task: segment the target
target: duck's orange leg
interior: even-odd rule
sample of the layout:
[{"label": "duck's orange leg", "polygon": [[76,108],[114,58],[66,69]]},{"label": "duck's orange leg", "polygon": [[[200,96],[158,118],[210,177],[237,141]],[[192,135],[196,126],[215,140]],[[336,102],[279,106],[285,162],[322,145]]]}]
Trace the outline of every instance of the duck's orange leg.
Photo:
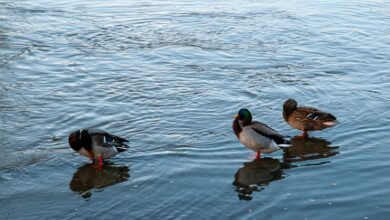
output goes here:
[{"label": "duck's orange leg", "polygon": [[100,154],[98,157],[99,165],[99,167],[102,167],[103,165],[103,158]]},{"label": "duck's orange leg", "polygon": [[260,159],[261,154],[260,151],[257,151],[256,154],[256,159]]},{"label": "duck's orange leg", "polygon": [[307,138],[308,137],[308,133],[305,129],[303,132],[303,133],[295,137],[298,138]]},{"label": "duck's orange leg", "polygon": [[104,164],[103,160],[103,156],[102,155],[98,155],[97,160],[94,159],[96,158],[92,158],[93,162],[93,167],[96,168],[100,169],[102,168]]}]

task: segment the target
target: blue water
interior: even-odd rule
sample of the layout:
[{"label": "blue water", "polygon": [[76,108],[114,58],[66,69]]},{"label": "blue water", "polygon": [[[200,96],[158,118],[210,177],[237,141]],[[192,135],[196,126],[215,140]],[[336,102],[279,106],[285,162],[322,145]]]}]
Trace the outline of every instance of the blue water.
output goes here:
[{"label": "blue water", "polygon": [[[388,201],[390,180],[388,163],[390,122],[390,2],[381,0],[355,1],[204,1],[119,1],[34,0],[0,1],[0,219],[90,219],[94,218],[141,219],[387,219],[390,214]],[[288,98],[295,98],[299,104],[316,107],[334,114],[340,122],[336,127],[320,132],[312,132],[310,140],[293,139],[293,147],[264,156],[259,163],[253,162],[254,154],[239,143],[231,129],[232,116],[242,107],[250,109],[255,119],[263,122],[287,135],[294,136],[300,133],[283,122],[282,103]],[[89,160],[76,154],[68,146],[67,137],[70,132],[83,127],[97,127],[130,139],[131,150],[110,160],[114,164],[99,171],[89,166]]]}]

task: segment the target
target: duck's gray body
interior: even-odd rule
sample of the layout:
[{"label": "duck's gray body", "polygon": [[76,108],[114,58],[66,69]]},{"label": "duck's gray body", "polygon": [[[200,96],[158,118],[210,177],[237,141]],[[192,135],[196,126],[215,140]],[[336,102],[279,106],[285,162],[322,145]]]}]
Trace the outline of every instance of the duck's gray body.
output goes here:
[{"label": "duck's gray body", "polygon": [[271,153],[276,151],[280,149],[279,144],[285,143],[284,136],[280,134],[276,131],[264,124],[260,122],[254,121],[249,124],[239,120],[240,119],[235,119],[233,123],[233,129],[237,137],[242,144],[248,148],[256,152],[265,153]]},{"label": "duck's gray body", "polygon": [[234,133],[243,145],[252,150],[257,152],[257,158],[259,158],[260,153],[271,153],[280,149],[279,145],[288,143],[284,140],[285,136],[279,133],[265,124],[257,121],[252,121],[252,116],[248,109],[240,109],[234,120],[232,125]]},{"label": "duck's gray body", "polygon": [[91,128],[93,129],[88,129],[88,133],[90,134],[92,141],[92,148],[95,153],[95,154],[99,154],[103,156],[103,158],[108,158],[116,155],[120,152],[127,150],[128,146],[122,142],[127,142],[127,140],[114,135],[108,133],[102,130]]},{"label": "duck's gray body", "polygon": [[116,155],[121,152],[127,150],[128,146],[123,142],[128,142],[128,140],[109,133],[103,130],[94,128],[90,128],[86,129],[81,129],[78,131],[72,133],[69,138],[69,142],[71,146],[75,151],[84,156],[88,157],[92,159],[98,159],[98,157],[102,157],[104,159],[109,158]]}]

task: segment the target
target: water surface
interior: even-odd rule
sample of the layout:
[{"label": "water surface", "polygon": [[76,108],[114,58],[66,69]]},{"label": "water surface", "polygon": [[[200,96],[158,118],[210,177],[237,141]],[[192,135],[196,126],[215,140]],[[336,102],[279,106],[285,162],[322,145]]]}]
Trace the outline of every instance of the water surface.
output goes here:
[{"label": "water surface", "polygon": [[[29,0],[17,1],[0,1],[0,189],[0,217],[8,219],[91,219],[97,217],[123,219],[325,219],[386,219],[389,215],[389,170],[390,88],[390,3],[381,0],[357,1],[221,1],[120,1]],[[293,147],[265,156],[261,161],[253,161],[253,154],[237,141],[231,129],[231,116],[243,107],[249,108],[255,118],[290,136],[299,134],[283,121],[281,112],[283,100],[291,97],[306,105],[311,105],[333,113],[341,121],[338,126],[322,132],[314,132],[309,140],[293,140]],[[111,160],[111,165],[98,172],[88,165],[88,160],[77,155],[67,145],[67,134],[82,127],[98,127],[130,139],[131,150]]]}]

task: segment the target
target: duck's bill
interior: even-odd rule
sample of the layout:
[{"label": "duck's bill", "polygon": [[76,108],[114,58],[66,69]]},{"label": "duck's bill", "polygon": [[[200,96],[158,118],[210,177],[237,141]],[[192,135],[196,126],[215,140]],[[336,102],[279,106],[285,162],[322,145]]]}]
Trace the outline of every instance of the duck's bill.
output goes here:
[{"label": "duck's bill", "polygon": [[237,114],[232,117],[236,119],[239,118],[239,115]]}]

